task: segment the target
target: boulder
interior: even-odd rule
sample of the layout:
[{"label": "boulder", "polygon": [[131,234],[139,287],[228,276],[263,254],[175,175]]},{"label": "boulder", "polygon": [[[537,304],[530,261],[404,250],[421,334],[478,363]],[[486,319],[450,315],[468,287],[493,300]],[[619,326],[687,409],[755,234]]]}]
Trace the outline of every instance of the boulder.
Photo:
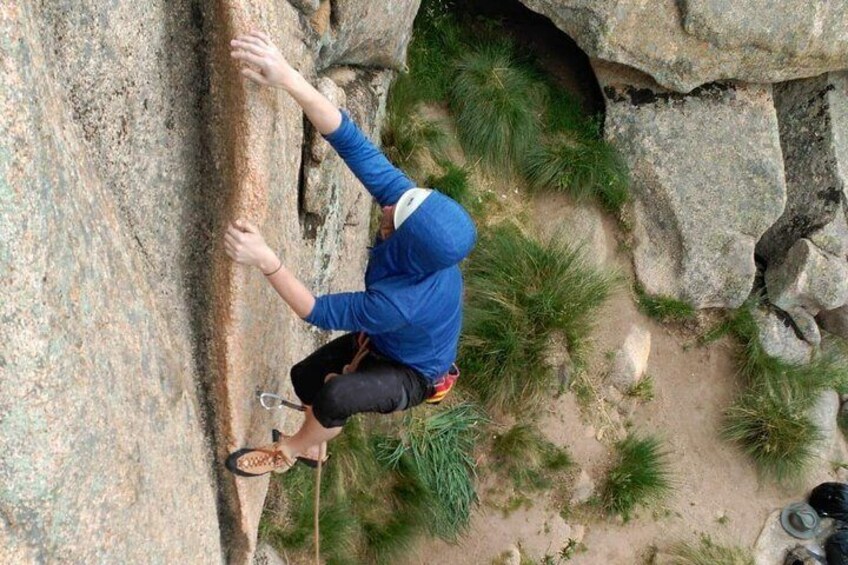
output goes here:
[{"label": "boulder", "polygon": [[608,378],[609,382],[622,393],[628,393],[639,381],[644,375],[646,370],[651,347],[651,334],[647,329],[634,325],[629,330],[622,347],[615,354],[612,367]]},{"label": "boulder", "polygon": [[399,70],[405,66],[406,49],[412,34],[412,24],[419,7],[420,0],[324,0],[328,5],[330,25],[325,31],[324,45],[321,51],[321,58],[324,67],[340,65],[353,65],[369,67],[381,67]]},{"label": "boulder", "polygon": [[818,466],[823,468],[835,461],[841,462],[846,460],[846,450],[844,440],[837,423],[841,403],[837,392],[833,390],[825,390],[819,394],[809,413],[810,420],[815,424],[821,435],[821,439],[815,446],[814,451],[818,460]]},{"label": "boulder", "polygon": [[572,488],[572,495],[570,501],[570,505],[579,505],[588,502],[595,492],[595,483],[593,480],[585,470],[581,470],[580,474],[576,480]]},{"label": "boulder", "polygon": [[770,310],[758,309],[754,311],[754,319],[757,325],[759,342],[765,353],[771,356],[791,364],[805,364],[810,361],[813,349],[803,338],[797,334],[790,321]]},{"label": "boulder", "polygon": [[812,232],[808,238],[811,242],[823,251],[837,257],[848,258],[848,222],[846,222],[846,214],[844,210],[838,210],[833,219],[822,227]]},{"label": "boulder", "polygon": [[253,561],[253,565],[286,565],[288,564],[287,560],[284,560],[275,549],[265,542],[259,544],[254,555]]},{"label": "boulder", "polygon": [[774,86],[775,106],[777,110],[786,179],[787,201],[783,214],[767,231],[757,246],[757,252],[769,265],[780,262],[800,238],[809,238],[825,252],[845,259],[845,250],[848,245],[848,230],[845,226],[844,210],[848,169],[848,140],[844,139],[844,132],[848,130],[848,72],[826,74],[810,79],[792,81]]},{"label": "boulder", "polygon": [[835,335],[848,339],[848,304],[835,309],[820,312],[816,318],[821,328]]},{"label": "boulder", "polygon": [[822,339],[821,333],[814,317],[803,308],[798,307],[786,311],[786,313],[793,321],[795,328],[804,340],[814,347],[818,347],[821,343]]},{"label": "boulder", "polygon": [[773,102],[768,85],[712,84],[685,95],[668,92],[640,73],[597,61],[592,61],[607,102],[605,136],[620,150],[629,166],[632,180],[634,253],[635,273],[648,294],[670,296],[698,307],[738,307],[748,298],[755,278],[754,246],[768,227],[781,215],[785,200],[782,157]]},{"label": "boulder", "polygon": [[765,274],[766,286],[770,302],[783,310],[802,308],[814,315],[823,310],[831,310],[841,306],[848,302],[848,263],[845,259],[833,256],[823,252],[805,237],[794,244],[781,264],[769,265]]},{"label": "boulder", "polygon": [[848,68],[848,4],[841,2],[813,3],[802,0],[788,0],[781,3],[779,10],[768,0],[737,2],[729,0],[662,0],[654,3],[634,0],[520,0],[525,6],[544,15],[569,36],[591,57],[629,66],[644,72],[666,88],[686,93],[698,86],[718,80],[733,79],[754,83],[768,83],[818,75],[830,71]]},{"label": "boulder", "polygon": [[822,519],[819,535],[815,538],[808,540],[800,540],[787,533],[783,528],[780,522],[781,508],[770,513],[755,543],[753,550],[756,565],[782,565],[787,554],[799,545],[821,556],[825,555],[823,549],[826,538],[834,531],[834,523],[832,519]]},{"label": "boulder", "polygon": [[555,237],[570,245],[581,247],[588,262],[598,268],[604,267],[610,258],[610,247],[614,248],[614,244],[607,235],[604,225],[603,212],[595,205],[577,202],[563,194],[545,194],[534,197],[534,217],[540,233],[545,238]]}]

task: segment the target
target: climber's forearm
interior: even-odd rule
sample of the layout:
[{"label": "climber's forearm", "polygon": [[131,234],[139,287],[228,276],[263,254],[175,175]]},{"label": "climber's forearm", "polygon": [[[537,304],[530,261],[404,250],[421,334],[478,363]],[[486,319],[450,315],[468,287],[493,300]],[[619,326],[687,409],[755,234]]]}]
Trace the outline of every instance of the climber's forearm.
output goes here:
[{"label": "climber's forearm", "polygon": [[285,89],[300,106],[311,123],[323,135],[327,135],[335,131],[341,124],[341,114],[339,109],[307,81],[299,72]]},{"label": "climber's forearm", "polygon": [[[274,274],[266,275],[266,279],[280,296],[292,309],[300,318],[307,318],[311,313],[315,304],[315,297],[291,272],[287,267],[280,262],[277,262],[262,272],[271,272]],[[279,269],[275,272],[276,265],[279,265]]]}]

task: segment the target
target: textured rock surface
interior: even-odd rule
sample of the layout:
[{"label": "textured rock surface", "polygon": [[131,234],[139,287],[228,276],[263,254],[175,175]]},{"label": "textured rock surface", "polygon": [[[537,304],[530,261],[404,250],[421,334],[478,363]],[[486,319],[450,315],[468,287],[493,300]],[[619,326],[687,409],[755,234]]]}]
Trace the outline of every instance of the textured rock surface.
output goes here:
[{"label": "textured rock surface", "polygon": [[595,492],[595,483],[589,474],[585,470],[581,470],[580,474],[576,480],[572,488],[572,495],[570,501],[570,505],[578,505],[588,502]]},{"label": "textured rock surface", "polygon": [[754,313],[754,319],[758,328],[758,338],[761,346],[768,355],[792,364],[805,364],[809,362],[813,351],[811,345],[798,335],[789,320],[782,318],[772,311],[757,309]]},{"label": "textured rock surface", "polygon": [[635,325],[630,328],[620,349],[616,352],[608,379],[610,383],[623,393],[629,392],[639,381],[645,373],[651,348],[651,333],[646,329]]},{"label": "textured rock surface", "polygon": [[817,242],[825,251],[845,257],[844,249],[848,244],[848,234],[845,229],[844,207],[848,174],[848,72],[826,74],[818,77],[775,85],[774,93],[785,165],[787,200],[785,210],[778,220],[764,235],[756,250],[768,263],[779,262],[798,239],[816,234]]},{"label": "textured rock surface", "polygon": [[845,461],[848,454],[842,434],[836,423],[840,408],[840,401],[839,394],[833,390],[826,390],[821,392],[809,413],[810,420],[816,425],[820,432],[821,438],[815,446],[814,452],[817,458],[817,467],[824,468],[833,461]]},{"label": "textured rock surface", "polygon": [[781,263],[770,266],[766,271],[765,278],[769,299],[776,306],[785,310],[791,310],[798,307],[803,308],[813,315],[822,310],[831,310],[843,305],[848,301],[848,263],[844,259],[824,253],[807,239],[800,239],[789,251],[786,257]]},{"label": "textured rock surface", "polygon": [[[169,151],[194,151],[178,141],[193,112],[178,103],[172,114],[177,134],[150,123],[109,154],[97,136],[117,134],[96,116],[107,110],[90,107],[84,120],[70,99],[73,83],[62,59],[42,43],[39,23],[52,22],[52,15],[6,4],[0,11],[0,192],[3,204],[0,208],[0,269],[4,274],[0,310],[3,350],[0,370],[0,498],[0,563],[54,562],[219,562],[223,560],[216,508],[216,489],[197,390],[197,368],[192,356],[194,346],[185,303],[180,309],[178,266],[168,264],[182,254],[181,248],[157,249],[154,244],[182,226],[157,227],[157,222],[179,217],[184,200],[175,200],[138,233],[131,231],[122,190],[138,191],[137,206],[141,209],[163,195],[169,178],[184,190],[183,198],[191,200],[194,171],[182,169],[164,155]],[[164,14],[161,4],[111,11],[111,34],[131,24],[155,27]],[[115,94],[125,106],[112,119],[132,121],[134,109],[165,91],[141,82]],[[163,168],[148,170],[144,150],[162,142]],[[72,73],[99,72],[98,57],[89,53],[90,67],[78,66]],[[107,163],[138,152],[139,162]],[[108,175],[113,166],[124,183]],[[142,68],[148,53],[138,52]],[[69,49],[79,39],[68,36]],[[81,52],[94,49],[86,43]]]},{"label": "textured rock surface", "polygon": [[[330,3],[235,0],[212,3],[154,2],[4,4],[0,13],[0,268],[4,273],[0,310],[4,348],[0,358],[0,449],[16,455],[0,461],[0,562],[84,562],[245,563],[252,555],[267,479],[240,480],[223,471],[221,461],[232,449],[268,442],[271,426],[291,430],[299,419],[287,413],[263,411],[255,399],[256,390],[289,391],[288,368],[324,337],[295,318],[256,272],[230,263],[219,246],[225,224],[241,216],[257,223],[268,241],[316,293],[360,287],[371,204],[366,192],[317,139],[305,152],[302,112],[285,94],[245,84],[229,56],[228,41],[234,34],[257,27],[268,30],[287,58],[310,79],[334,62],[326,48],[335,44],[356,63],[374,65],[403,54],[410,29],[399,21],[391,31],[379,16],[413,14],[418,2],[394,3],[381,14],[375,2],[347,2],[338,18],[330,18]],[[335,81],[325,80],[372,137],[378,129],[391,72],[376,68],[330,69]],[[302,190],[320,188],[303,174],[316,152],[328,199],[318,222],[307,222],[310,211],[298,209]],[[347,25],[366,30],[370,17],[381,40],[344,50]]]},{"label": "textured rock surface", "polygon": [[411,37],[413,21],[421,0],[375,0],[335,1],[329,0],[332,12],[332,27],[327,32],[330,37],[325,39],[326,45],[321,54],[326,65],[338,65],[342,64],[399,69],[403,67],[405,61],[406,47]]},{"label": "textured rock surface", "polygon": [[768,0],[737,2],[729,0],[661,0],[654,2],[631,0],[520,0],[529,8],[546,16],[571,37],[592,57],[626,65],[643,71],[667,88],[685,93],[700,85],[722,79],[738,79],[749,82],[767,83],[817,75],[828,71],[848,68],[848,4],[841,2],[810,2],[798,0],[783,1],[778,9]]},{"label": "textured rock surface", "polygon": [[836,309],[818,313],[817,320],[822,329],[848,340],[848,304]]},{"label": "textured rock surface", "polygon": [[799,545],[807,548],[820,556],[824,556],[823,546],[826,539],[834,530],[833,520],[829,519],[822,520],[820,533],[816,538],[809,540],[800,540],[788,534],[783,528],[780,522],[781,509],[776,509],[768,517],[755,543],[753,552],[756,565],[774,565],[783,563],[788,552]]},{"label": "textured rock surface", "polygon": [[633,231],[635,239],[634,259],[637,276],[649,294],[671,296],[701,307],[737,307],[748,297],[755,277],[754,248],[764,231],[779,217],[785,203],[785,188],[776,117],[769,86],[714,84],[684,96],[666,91],[640,73],[604,63],[592,61],[607,101],[605,136],[619,148],[630,166],[634,204]]}]

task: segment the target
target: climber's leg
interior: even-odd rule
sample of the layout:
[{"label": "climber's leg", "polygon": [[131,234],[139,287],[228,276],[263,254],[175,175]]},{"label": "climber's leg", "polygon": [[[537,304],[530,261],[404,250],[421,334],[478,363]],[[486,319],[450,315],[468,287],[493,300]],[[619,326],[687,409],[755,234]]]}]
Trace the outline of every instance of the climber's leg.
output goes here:
[{"label": "climber's leg", "polygon": [[430,388],[429,382],[411,368],[384,358],[371,352],[361,362],[357,371],[347,374],[339,374],[326,381],[313,398],[312,410],[308,412],[302,428],[293,437],[282,439],[282,449],[292,457],[303,456],[313,458],[319,455],[313,449],[338,435],[347,419],[354,414],[366,412],[388,413],[407,409],[422,403],[429,394]]}]

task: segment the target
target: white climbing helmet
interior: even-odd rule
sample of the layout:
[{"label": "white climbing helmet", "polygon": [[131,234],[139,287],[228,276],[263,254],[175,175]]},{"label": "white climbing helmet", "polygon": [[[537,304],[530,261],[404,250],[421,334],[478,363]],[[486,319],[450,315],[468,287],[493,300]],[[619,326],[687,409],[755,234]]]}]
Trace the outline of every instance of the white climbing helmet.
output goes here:
[{"label": "white climbing helmet", "polygon": [[413,188],[405,191],[396,204],[394,212],[394,228],[398,229],[401,225],[423,202],[430,194],[433,190],[422,188]]}]

